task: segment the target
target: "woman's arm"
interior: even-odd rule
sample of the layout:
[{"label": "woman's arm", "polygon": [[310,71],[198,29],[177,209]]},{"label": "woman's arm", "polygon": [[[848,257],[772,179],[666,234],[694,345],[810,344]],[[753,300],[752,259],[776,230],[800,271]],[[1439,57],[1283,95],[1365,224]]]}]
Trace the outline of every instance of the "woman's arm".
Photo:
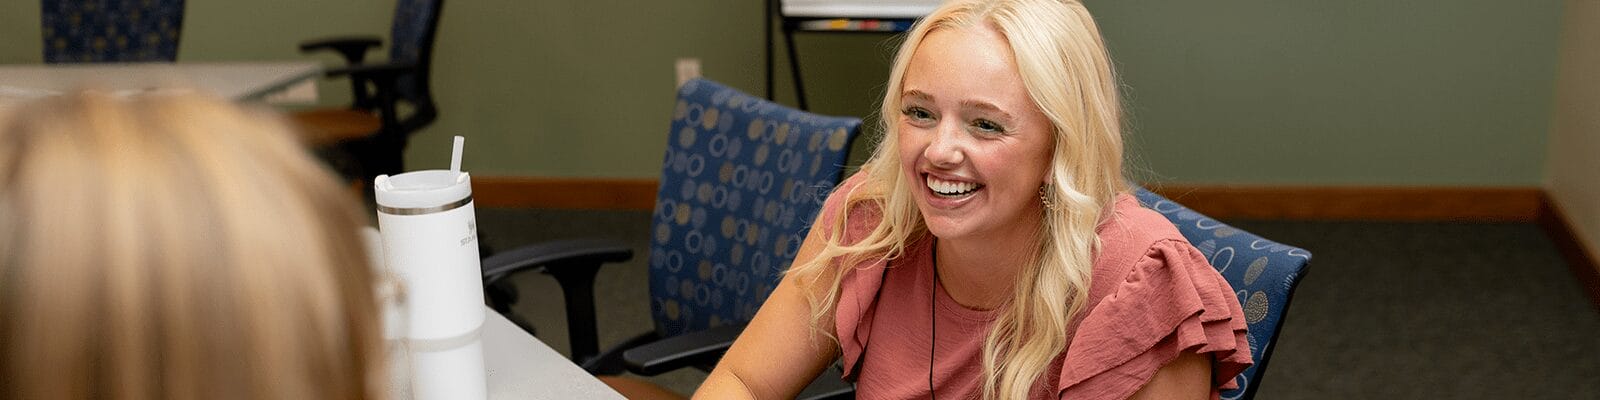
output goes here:
[{"label": "woman's arm", "polygon": [[1211,387],[1211,356],[1183,351],[1178,357],[1158,370],[1149,382],[1131,397],[1130,400],[1198,399],[1209,399]]},{"label": "woman's arm", "polygon": [[[792,274],[786,274],[748,325],[694,395],[694,399],[768,399],[793,398],[822,371],[837,353],[837,344],[811,327],[812,308],[807,300],[806,291],[816,290],[819,295],[830,289],[808,287]],[[799,250],[793,265],[801,265],[814,259],[826,243],[820,229],[813,228]],[[823,321],[832,322],[831,315]],[[813,227],[821,227],[820,221]]]}]

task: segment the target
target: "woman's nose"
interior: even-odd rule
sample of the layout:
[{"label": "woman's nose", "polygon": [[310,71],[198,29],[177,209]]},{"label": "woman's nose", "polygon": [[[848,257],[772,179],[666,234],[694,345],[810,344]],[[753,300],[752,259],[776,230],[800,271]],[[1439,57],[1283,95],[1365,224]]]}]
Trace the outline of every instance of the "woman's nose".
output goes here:
[{"label": "woman's nose", "polygon": [[924,156],[934,165],[940,167],[951,167],[961,164],[964,160],[964,144],[961,138],[960,126],[952,122],[941,122],[934,133],[933,138],[925,150]]}]

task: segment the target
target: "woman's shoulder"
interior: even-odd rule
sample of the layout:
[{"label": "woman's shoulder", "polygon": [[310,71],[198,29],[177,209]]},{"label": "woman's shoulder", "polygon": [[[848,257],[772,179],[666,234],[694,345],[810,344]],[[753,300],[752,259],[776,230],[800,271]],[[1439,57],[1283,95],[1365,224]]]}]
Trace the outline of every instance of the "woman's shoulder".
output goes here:
[{"label": "woman's shoulder", "polygon": [[825,229],[828,234],[833,234],[842,227],[844,232],[842,244],[851,244],[858,241],[881,223],[882,215],[880,204],[861,195],[857,190],[872,190],[866,187],[868,178],[864,172],[858,172],[847,178],[836,187],[825,200],[817,222],[817,227]]},{"label": "woman's shoulder", "polygon": [[1169,273],[1214,275],[1215,271],[1207,260],[1177,229],[1170,220],[1155,211],[1145,208],[1130,194],[1120,194],[1114,204],[1112,214],[1096,229],[1100,245],[1095,259],[1090,300],[1095,301],[1132,281],[1139,281],[1138,274]]},{"label": "woman's shoulder", "polygon": [[1159,368],[1182,352],[1206,353],[1213,358],[1214,384],[1216,389],[1227,388],[1237,374],[1250,364],[1250,352],[1246,336],[1243,312],[1231,288],[1199,250],[1192,246],[1164,216],[1143,207],[1130,195],[1120,195],[1109,218],[1097,230],[1102,248],[1096,258],[1088,302],[1073,324],[1071,344],[1064,359],[1058,389],[1060,394],[1075,398],[1125,398],[1144,384]]},{"label": "woman's shoulder", "polygon": [[1190,246],[1188,242],[1170,221],[1160,214],[1142,206],[1132,194],[1124,193],[1118,195],[1111,208],[1110,214],[1096,229],[1100,247],[1096,260],[1096,275],[1101,274],[1101,264],[1111,264],[1126,266],[1147,255],[1154,249],[1173,245]]}]

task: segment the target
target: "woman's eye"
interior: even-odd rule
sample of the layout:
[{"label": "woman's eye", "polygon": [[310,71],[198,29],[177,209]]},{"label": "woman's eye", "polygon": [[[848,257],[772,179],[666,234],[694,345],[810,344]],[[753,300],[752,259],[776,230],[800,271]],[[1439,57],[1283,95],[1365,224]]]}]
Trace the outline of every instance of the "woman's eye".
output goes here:
[{"label": "woman's eye", "polygon": [[932,114],[927,110],[917,107],[911,107],[903,110],[903,114],[914,120],[927,120],[932,118]]},{"label": "woman's eye", "polygon": [[999,133],[1005,132],[1005,129],[1000,125],[988,120],[980,119],[972,122],[972,126],[977,129],[984,132]]}]

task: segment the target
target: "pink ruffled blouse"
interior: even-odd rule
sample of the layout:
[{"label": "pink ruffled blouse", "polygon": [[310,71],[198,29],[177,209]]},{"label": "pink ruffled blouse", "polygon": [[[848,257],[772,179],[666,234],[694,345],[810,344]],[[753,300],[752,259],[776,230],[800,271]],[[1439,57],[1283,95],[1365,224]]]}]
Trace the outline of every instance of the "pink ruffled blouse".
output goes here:
[{"label": "pink ruffled blouse", "polygon": [[[1219,398],[1218,390],[1232,388],[1234,377],[1251,364],[1244,314],[1229,285],[1171,223],[1157,213],[1141,207],[1132,195],[1122,194],[1115,201],[1114,216],[1097,228],[1102,248],[1095,258],[1087,306],[1069,324],[1070,342],[1032,392],[1031,399],[1125,399],[1144,386],[1159,369],[1185,351],[1211,356],[1213,378],[1212,399]],[[864,262],[845,273],[836,310],[836,332],[841,348],[845,379],[857,381],[857,397],[865,399],[928,398],[930,375],[938,399],[976,399],[982,390],[981,347],[995,312],[969,309],[956,303],[932,277],[932,238],[922,237],[907,247],[906,255],[891,261]],[[847,244],[861,240],[882,218],[875,205],[851,208],[844,238]],[[824,203],[823,220],[831,220],[843,206],[845,193],[860,183],[859,177],[851,177]]]}]

